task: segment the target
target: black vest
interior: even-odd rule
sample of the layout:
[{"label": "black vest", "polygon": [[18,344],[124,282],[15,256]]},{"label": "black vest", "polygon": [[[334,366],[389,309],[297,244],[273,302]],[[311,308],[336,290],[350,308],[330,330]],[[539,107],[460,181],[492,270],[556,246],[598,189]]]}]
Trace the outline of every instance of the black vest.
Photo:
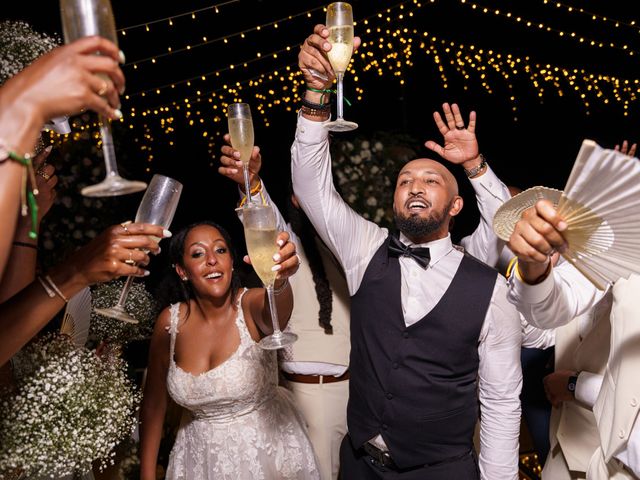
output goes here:
[{"label": "black vest", "polygon": [[489,306],[496,280],[497,272],[468,255],[464,256],[448,289],[433,309],[418,322],[409,327],[405,326],[401,303],[401,273],[398,258],[388,256],[388,238],[370,261],[359,289],[352,298],[351,317],[350,395],[348,405],[348,428],[354,447],[358,448],[380,432],[396,464],[403,468],[434,462],[464,453],[473,448],[473,434],[478,415],[477,378],[479,361],[478,354],[479,335]]}]

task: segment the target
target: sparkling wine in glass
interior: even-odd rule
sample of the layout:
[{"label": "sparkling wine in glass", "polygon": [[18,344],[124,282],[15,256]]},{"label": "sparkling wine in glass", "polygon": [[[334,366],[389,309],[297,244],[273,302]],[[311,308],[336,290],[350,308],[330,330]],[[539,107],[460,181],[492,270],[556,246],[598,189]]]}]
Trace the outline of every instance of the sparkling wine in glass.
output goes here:
[{"label": "sparkling wine in glass", "polygon": [[[149,186],[142,199],[135,218],[135,223],[145,223],[159,225],[165,229],[169,229],[179,202],[182,189],[182,184],[172,178],[156,174],[152,179]],[[98,314],[130,323],[139,323],[136,319],[127,313],[125,306],[126,300],[135,277],[129,275],[117,303],[114,307],[95,310]],[[160,238],[153,237],[157,242]]]},{"label": "sparkling wine in glass", "polygon": [[[109,0],[60,0],[61,16],[65,42],[69,43],[86,36],[98,35],[108,39],[117,45],[117,37],[114,17]],[[84,196],[97,197],[117,196],[137,192],[145,189],[147,185],[143,182],[127,180],[120,176],[118,172],[110,120],[100,114],[99,120],[103,154],[106,168],[106,178],[101,183],[83,188],[81,192]],[[110,79],[102,78],[106,81]]]},{"label": "sparkling wine in glass", "polygon": [[290,332],[282,332],[279,326],[274,291],[274,285],[277,273],[271,270],[275,264],[273,258],[279,248],[276,242],[277,235],[276,218],[272,205],[258,205],[254,203],[242,209],[244,231],[247,249],[252,265],[267,291],[274,333],[262,339],[259,343],[260,347],[267,350],[273,350],[282,348],[296,341],[298,336]]},{"label": "sparkling wine in glass", "polygon": [[331,45],[331,50],[326,54],[337,77],[337,116],[336,120],[325,124],[326,128],[332,131],[350,131],[358,128],[357,123],[344,120],[343,115],[343,78],[349,64],[353,50],[353,39],[354,35],[353,16],[352,8],[350,4],[343,2],[336,2],[331,4],[327,7],[326,26],[329,31],[329,36],[328,41]]},{"label": "sparkling wine in glass", "polygon": [[233,103],[228,106],[228,123],[229,131],[232,147],[236,150],[240,152],[240,159],[243,165],[243,173],[244,177],[245,191],[247,197],[246,206],[251,202],[249,170],[249,164],[254,145],[254,133],[250,106],[245,103]]}]

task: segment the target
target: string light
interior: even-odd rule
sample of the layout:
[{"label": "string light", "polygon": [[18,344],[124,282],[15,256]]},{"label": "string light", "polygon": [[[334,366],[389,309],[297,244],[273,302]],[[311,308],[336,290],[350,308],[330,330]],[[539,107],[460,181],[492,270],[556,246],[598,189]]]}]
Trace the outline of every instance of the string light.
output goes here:
[{"label": "string light", "polygon": [[628,27],[640,33],[640,28],[635,20],[628,22],[607,17],[593,12],[587,11],[582,8],[569,5],[553,0],[543,0],[544,5],[551,5],[565,10],[570,13],[578,13],[589,17],[594,21],[601,21],[605,23],[613,24],[613,26],[617,28],[621,26]]},{"label": "string light", "polygon": [[148,33],[150,30],[149,25],[167,22],[171,25],[173,25],[173,20],[187,16],[191,16],[193,20],[196,18],[195,14],[201,12],[212,10],[217,14],[219,13],[219,8],[228,5],[239,2],[241,0],[227,0],[223,2],[198,9],[150,21],[118,29],[117,32],[123,34],[121,35],[126,36],[126,32],[132,30],[144,27]]},{"label": "string light", "polygon": [[[150,93],[154,92],[160,94],[162,90],[169,88],[175,88],[176,85],[186,84],[190,87],[190,82],[197,80],[205,80],[210,77],[219,77],[221,73],[234,69],[236,65],[242,65],[245,69],[250,64],[262,59],[272,58],[277,59],[279,54],[293,51],[299,45],[296,43],[274,51],[264,54],[257,51],[255,57],[247,60],[241,60],[235,64],[211,71],[199,74],[195,76],[175,82],[168,83],[163,85],[132,93],[127,95],[124,99],[129,100],[141,96],[143,97]],[[396,9],[403,9],[405,4],[412,3],[420,6],[417,0],[406,0],[386,9],[387,12],[391,12]],[[361,22],[368,22],[379,14],[375,13],[362,19]],[[244,31],[246,32],[259,28],[255,27]],[[303,12],[295,16],[304,15],[309,12]],[[231,36],[219,37],[225,39],[231,38]],[[325,7],[319,7],[310,11],[318,10]],[[243,32],[238,32],[232,36],[237,36]],[[264,25],[272,25],[274,22],[270,22]],[[281,21],[277,19],[275,22]]]},{"label": "string light", "polygon": [[[625,116],[629,114],[630,106],[640,98],[640,81],[573,68],[535,62],[531,58],[455,42],[404,25],[423,4],[415,0],[407,0],[357,22],[368,37],[348,68],[357,100],[362,100],[365,92],[361,86],[363,77],[367,75],[385,76],[390,75],[401,84],[405,83],[406,71],[413,66],[418,51],[432,61],[444,89],[449,88],[453,80],[460,77],[464,90],[477,83],[487,94],[494,95],[498,87],[505,88],[515,119],[518,109],[518,96],[523,80],[534,90],[539,100],[543,101],[549,95],[567,96],[572,94],[581,101],[587,114],[595,102],[620,105]],[[183,118],[187,127],[197,129],[206,143],[210,156],[215,156],[215,145],[221,134],[213,125],[222,125],[226,121],[225,110],[228,104],[242,100],[251,102],[255,113],[254,118],[262,120],[265,126],[270,126],[269,111],[278,109],[291,112],[296,109],[304,88],[300,83],[301,76],[291,55],[298,52],[295,44],[269,53],[256,52],[253,58],[187,79],[134,93],[126,97],[144,97],[183,85],[193,88],[192,92],[178,100],[142,108],[132,107],[124,120],[142,129],[139,143],[149,161],[153,161],[153,146],[157,140],[151,132],[159,127],[164,134],[156,136],[173,148],[175,143],[172,138],[179,120]],[[239,81],[232,81],[228,78],[215,88],[203,88],[202,81],[223,78],[220,73],[233,69],[242,70],[260,59],[271,59],[282,64],[273,69]],[[234,34],[242,38],[243,32]],[[308,12],[297,14],[310,16]]]},{"label": "string light", "polygon": [[167,52],[158,54],[140,59],[128,62],[128,64],[133,64],[135,69],[142,64],[149,62],[156,63],[157,59],[191,50],[201,46],[210,45],[223,41],[226,45],[230,39],[237,37],[245,38],[246,34],[255,31],[259,31],[263,28],[271,26],[278,29],[278,24],[296,19],[315,11],[324,8],[322,7],[318,7],[311,10],[302,12],[249,28],[245,30],[222,36],[209,40],[205,38],[202,42],[177,49],[170,48],[169,46]]},{"label": "string light", "polygon": [[620,45],[612,41],[601,41],[591,39],[571,31],[566,31],[551,27],[542,22],[524,19],[521,15],[515,14],[511,12],[506,12],[500,9],[486,7],[474,2],[465,0],[459,0],[461,4],[468,6],[484,14],[499,16],[506,18],[520,25],[550,33],[556,33],[559,37],[573,39],[584,45],[595,48],[601,48],[605,47],[623,51],[630,56],[639,55],[640,51],[630,49],[627,44]]}]

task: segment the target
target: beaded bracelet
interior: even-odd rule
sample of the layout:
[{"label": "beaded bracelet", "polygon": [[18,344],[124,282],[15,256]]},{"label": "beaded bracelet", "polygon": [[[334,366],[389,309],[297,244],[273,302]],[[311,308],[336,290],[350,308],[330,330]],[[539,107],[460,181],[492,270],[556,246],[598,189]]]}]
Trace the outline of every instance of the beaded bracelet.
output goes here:
[{"label": "beaded bracelet", "polygon": [[[8,148],[6,142],[0,139],[0,163],[8,160],[12,160],[21,164],[24,168],[22,178],[21,201],[21,215],[26,216],[30,211],[32,224],[28,236],[32,239],[37,239],[37,234],[36,229],[38,213],[38,206],[35,197],[39,193],[37,187],[31,156],[28,154],[21,156]],[[29,182],[31,186],[29,190]]]}]

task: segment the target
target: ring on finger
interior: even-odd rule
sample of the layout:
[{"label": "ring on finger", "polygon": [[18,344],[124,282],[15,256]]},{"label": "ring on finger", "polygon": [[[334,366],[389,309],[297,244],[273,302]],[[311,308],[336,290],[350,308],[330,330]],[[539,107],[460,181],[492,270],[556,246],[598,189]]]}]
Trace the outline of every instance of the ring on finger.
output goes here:
[{"label": "ring on finger", "polygon": [[132,266],[135,265],[135,262],[132,257],[133,257],[132,251],[129,251],[129,258],[123,262],[125,263]]},{"label": "ring on finger", "polygon": [[42,168],[41,168],[36,171],[36,174],[40,176],[46,180],[49,180],[51,177],[51,175],[47,174],[45,170]]},{"label": "ring on finger", "polygon": [[124,234],[129,235],[130,235],[130,233],[127,227],[127,226],[132,222],[128,221],[120,224],[120,225],[124,230]]},{"label": "ring on finger", "polygon": [[108,83],[104,80],[101,81],[103,82],[101,87],[98,91],[97,94],[100,96],[104,96],[106,93],[108,89]]},{"label": "ring on finger", "polygon": [[465,126],[464,125],[460,126],[456,125],[455,128],[458,130],[464,130],[465,128]]}]

